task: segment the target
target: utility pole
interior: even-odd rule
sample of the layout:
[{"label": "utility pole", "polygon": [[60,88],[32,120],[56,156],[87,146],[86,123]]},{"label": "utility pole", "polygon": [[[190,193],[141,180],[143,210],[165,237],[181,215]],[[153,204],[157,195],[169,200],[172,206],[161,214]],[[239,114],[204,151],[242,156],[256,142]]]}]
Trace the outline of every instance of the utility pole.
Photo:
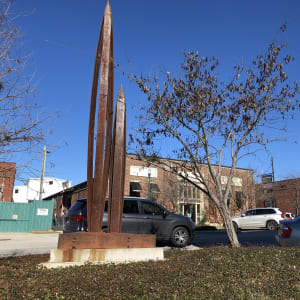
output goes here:
[{"label": "utility pole", "polygon": [[272,172],[272,180],[274,183],[275,179],[274,168],[273,155],[271,158]]},{"label": "utility pole", "polygon": [[148,168],[148,198],[150,201],[151,193],[151,170],[152,169]]},{"label": "utility pole", "polygon": [[[273,156],[271,156],[271,160],[272,172],[272,185],[274,190],[274,185],[275,187],[274,182],[275,182],[274,167]],[[276,208],[277,206],[277,200],[276,196],[277,198],[276,192],[273,192],[274,201],[275,205]]]},{"label": "utility pole", "polygon": [[47,151],[46,146],[44,146],[43,153],[42,169],[41,172],[40,183],[39,200],[43,199],[42,198],[43,187],[44,175],[45,169],[46,157],[46,153],[50,153],[50,151]]}]

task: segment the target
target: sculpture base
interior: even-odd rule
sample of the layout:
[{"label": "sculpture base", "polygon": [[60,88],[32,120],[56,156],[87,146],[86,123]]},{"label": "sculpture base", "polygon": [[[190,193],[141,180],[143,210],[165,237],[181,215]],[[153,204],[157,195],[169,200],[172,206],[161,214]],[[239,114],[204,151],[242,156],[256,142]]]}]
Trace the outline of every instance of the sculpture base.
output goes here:
[{"label": "sculpture base", "polygon": [[158,260],[164,260],[164,255],[163,248],[156,248],[156,236],[154,235],[131,234],[123,233],[107,233],[101,232],[97,233],[93,232],[74,232],[76,233],[62,234],[59,235],[58,245],[57,249],[52,249],[49,262],[40,264],[47,268],[68,267],[78,265],[83,265],[87,263],[97,264],[110,263],[125,263],[141,261]]},{"label": "sculpture base", "polygon": [[118,263],[125,263],[154,260],[155,261],[160,260],[164,260],[164,255],[163,248],[130,248],[124,249],[71,249],[67,250],[59,249],[55,249],[51,250],[50,258],[49,262],[40,264],[47,268],[53,268],[74,266],[83,265],[87,263],[95,264]]},{"label": "sculpture base", "polygon": [[75,233],[61,234],[59,236],[57,249],[108,249],[131,248],[156,248],[156,236],[154,235],[137,234],[119,233],[92,232],[91,232],[73,232]]}]

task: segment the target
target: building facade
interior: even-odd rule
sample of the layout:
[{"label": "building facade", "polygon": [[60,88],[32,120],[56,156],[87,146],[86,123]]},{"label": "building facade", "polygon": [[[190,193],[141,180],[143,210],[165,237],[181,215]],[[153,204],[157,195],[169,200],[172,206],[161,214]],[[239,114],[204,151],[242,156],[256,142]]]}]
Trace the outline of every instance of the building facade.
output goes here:
[{"label": "building facade", "polygon": [[[14,186],[13,191],[13,202],[26,203],[35,200],[39,200],[40,186],[40,178],[29,178],[24,186]],[[49,196],[64,190],[70,188],[72,184],[71,181],[50,177],[45,177],[43,181],[42,192],[42,199],[46,198]]]},{"label": "building facade", "polygon": [[[169,210],[173,212],[182,214],[191,217],[196,224],[206,220],[212,223],[222,223],[222,219],[216,207],[201,190],[195,187],[192,183],[183,180],[178,176],[159,168],[137,159],[135,155],[126,155],[126,164],[124,190],[124,195],[148,198],[161,204]],[[248,169],[237,169],[230,190],[230,209],[232,215],[236,215],[251,207],[255,207],[253,171]],[[57,215],[61,213],[65,207],[67,209],[78,199],[87,197],[86,181],[67,190],[48,197],[46,199],[55,199],[56,203]],[[230,167],[222,167],[222,181],[225,185],[230,171]],[[208,173],[207,165],[200,166],[204,173]],[[189,180],[193,181],[193,175],[188,173]],[[166,161],[172,163],[171,159]]]},{"label": "building facade", "polygon": [[16,169],[16,165],[15,163],[7,162],[0,162],[0,202],[12,202],[12,198],[14,182],[15,178]]},{"label": "building facade", "polygon": [[300,214],[300,178],[296,178],[294,179],[290,179],[279,181],[272,181],[260,183],[255,185],[257,207],[275,207],[279,208],[283,212],[288,212],[292,213],[298,217]]},{"label": "building facade", "polygon": [[[197,181],[193,174],[188,172],[185,174],[189,177],[189,182],[176,175],[170,173],[159,168],[155,168],[151,166],[147,166],[147,164],[138,160],[132,155],[128,155],[126,162],[125,191],[125,195],[138,196],[149,198],[160,203],[173,212],[179,213],[191,217],[196,224],[205,221],[212,223],[220,224],[223,222],[218,210],[214,203],[199,189],[190,182]],[[241,214],[245,209],[255,207],[255,199],[253,170],[238,168],[235,172],[230,189],[229,202],[230,212],[232,216]],[[231,168],[227,167],[222,167],[221,172],[221,178],[222,184],[226,185]],[[209,169],[207,165],[200,165],[204,176],[208,178]],[[171,165],[173,160],[167,160]]]}]

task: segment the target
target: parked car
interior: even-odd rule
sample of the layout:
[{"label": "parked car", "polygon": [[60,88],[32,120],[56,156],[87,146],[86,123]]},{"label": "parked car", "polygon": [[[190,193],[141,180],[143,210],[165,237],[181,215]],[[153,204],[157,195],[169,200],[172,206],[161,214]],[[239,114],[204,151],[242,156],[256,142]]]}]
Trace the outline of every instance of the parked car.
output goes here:
[{"label": "parked car", "polygon": [[300,217],[299,217],[289,220],[284,220],[280,221],[280,226],[278,232],[278,233],[275,237],[276,240],[279,245],[284,246],[300,246]]},{"label": "parked car", "polygon": [[[126,233],[143,234],[156,234],[157,241],[170,242],[174,246],[179,247],[183,247],[189,244],[193,237],[195,226],[191,219],[182,215],[174,214],[170,212],[162,206],[152,201],[145,199],[133,197],[124,198],[124,205],[122,221],[122,232]],[[88,231],[87,216],[87,199],[84,198],[76,201],[69,210],[65,218],[65,224],[63,229],[63,233],[67,233],[79,231]],[[102,231],[107,231],[107,202],[106,200],[105,210],[103,218]]]},{"label": "parked car", "polygon": [[244,229],[257,229],[266,228],[270,230],[278,230],[279,222],[284,219],[284,214],[277,208],[269,207],[267,208],[260,208],[250,209],[245,212],[240,216],[232,217],[232,221],[235,228],[235,230]]},{"label": "parked car", "polygon": [[291,213],[287,212],[285,212],[284,215],[285,219],[289,219],[288,220],[294,219],[295,216]]}]

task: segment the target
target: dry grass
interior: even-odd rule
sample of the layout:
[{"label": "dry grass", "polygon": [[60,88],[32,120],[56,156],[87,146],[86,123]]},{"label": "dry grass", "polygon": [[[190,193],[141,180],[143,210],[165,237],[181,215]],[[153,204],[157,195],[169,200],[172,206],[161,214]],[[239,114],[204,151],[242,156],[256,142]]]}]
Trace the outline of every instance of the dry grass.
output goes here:
[{"label": "dry grass", "polygon": [[84,266],[50,270],[38,267],[39,263],[48,261],[49,255],[39,255],[0,259],[0,299],[300,299],[300,248],[261,247],[233,249],[226,247],[216,247],[193,251],[170,251],[166,253],[167,260],[158,262],[149,262],[115,265],[94,265],[88,264]]}]

